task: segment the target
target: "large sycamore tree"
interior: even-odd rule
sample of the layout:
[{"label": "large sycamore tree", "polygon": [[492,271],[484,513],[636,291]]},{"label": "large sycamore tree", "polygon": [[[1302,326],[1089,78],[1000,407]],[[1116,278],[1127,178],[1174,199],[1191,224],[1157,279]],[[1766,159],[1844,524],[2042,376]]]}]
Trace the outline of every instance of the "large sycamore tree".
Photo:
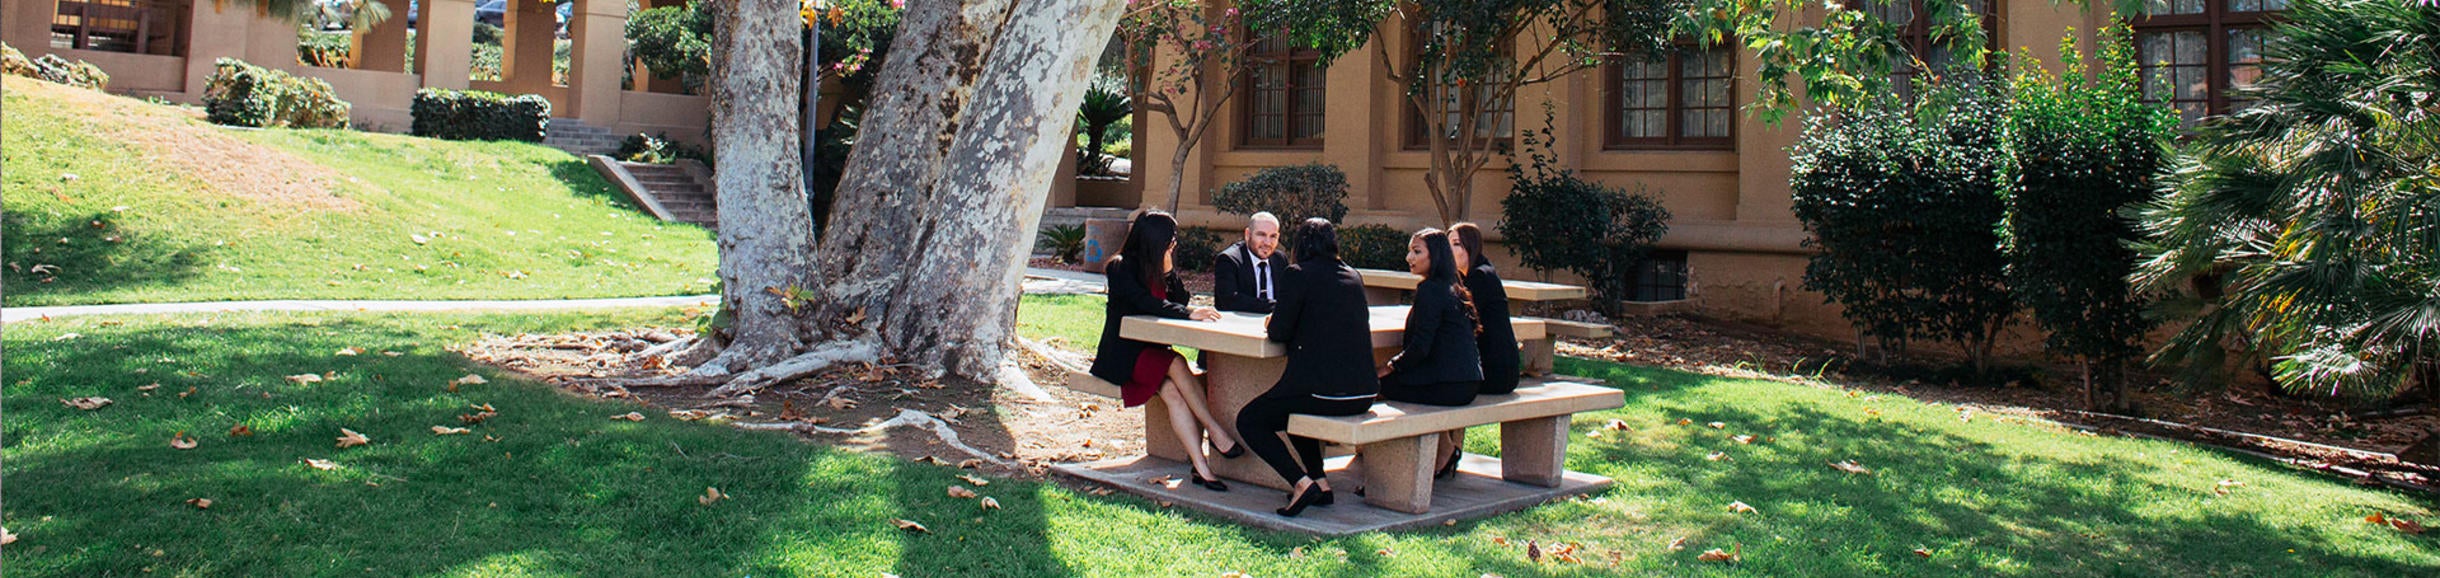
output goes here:
[{"label": "large sycamore tree", "polygon": [[794,0],[738,0],[717,6],[713,51],[713,128],[718,158],[722,307],[730,320],[716,356],[696,367],[691,378],[724,380],[716,395],[748,391],[845,362],[890,359],[935,376],[946,374],[985,382],[996,378],[1013,324],[1023,261],[1094,61],[1116,24],[1122,4],[1099,0],[916,0],[908,4],[876,82],[832,210],[831,228],[816,241],[799,163],[796,100],[802,67],[799,6]]}]

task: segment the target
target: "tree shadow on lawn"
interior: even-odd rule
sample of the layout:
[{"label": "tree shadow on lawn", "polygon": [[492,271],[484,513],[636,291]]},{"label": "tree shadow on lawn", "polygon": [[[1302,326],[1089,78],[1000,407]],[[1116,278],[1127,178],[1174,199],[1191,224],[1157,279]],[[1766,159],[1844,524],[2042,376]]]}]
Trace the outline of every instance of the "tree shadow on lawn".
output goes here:
[{"label": "tree shadow on lawn", "polygon": [[[502,376],[433,346],[434,334],[384,321],[351,319],[308,324],[214,322],[212,326],[171,325],[141,330],[83,327],[83,339],[12,342],[6,363],[9,398],[26,401],[6,414],[7,526],[25,539],[8,548],[12,574],[78,576],[116,574],[290,575],[363,571],[381,575],[538,572],[581,575],[756,574],[864,574],[896,564],[910,575],[949,573],[1063,574],[1047,547],[1038,484],[1002,480],[989,487],[1004,509],[982,514],[973,500],[949,500],[943,491],[959,472],[810,444],[787,436],[668,419],[655,409],[575,398],[548,386]],[[458,426],[471,405],[489,405],[498,412],[463,435],[434,435],[432,426]],[[118,402],[96,412],[72,410],[51,399],[104,395]],[[926,519],[934,534],[907,536],[890,524],[891,518]],[[368,447],[334,448],[342,427],[368,435]],[[491,384],[446,386],[469,371],[494,375]],[[201,447],[180,451],[167,446],[176,431],[198,439]],[[709,486],[732,497],[706,506],[697,501]],[[283,376],[333,372],[324,381],[299,384]],[[631,410],[651,415],[642,423],[609,419]],[[334,471],[309,468],[306,458],[333,460]],[[187,505],[190,497],[214,500],[209,510]],[[342,347],[363,347],[361,356],[333,356]],[[226,433],[237,423],[253,428],[247,437]],[[161,382],[148,396],[136,387]]]},{"label": "tree shadow on lawn", "polygon": [[[1658,389],[1630,386],[1628,411],[1661,407],[1662,421],[1636,424],[1650,436],[1692,431],[1671,441],[1629,436],[1635,444],[1611,440],[1578,442],[1570,466],[1619,479],[1610,499],[1651,500],[1654,518],[1676,518],[1697,524],[1689,549],[1744,547],[1737,572],[1771,575],[2022,574],[2405,575],[2417,573],[2395,559],[2372,558],[2333,549],[2320,530],[2278,526],[2239,508],[2214,508],[2207,502],[2216,479],[2197,479],[2189,486],[2167,486],[2152,477],[2165,474],[2158,464],[2131,456],[2109,456],[2085,462],[2037,455],[1911,424],[1832,414],[1795,400],[1762,414],[1706,400],[1671,401],[1711,377],[1641,379]],[[1873,475],[1854,475],[1828,466],[1849,459],[1871,467]],[[1732,499],[1759,509],[1741,516],[1726,510]],[[2172,501],[2205,501],[2184,513]],[[2337,481],[2305,478],[2299,483],[2344,486]],[[1751,445],[1734,441],[1739,433],[1758,437]],[[1911,551],[1919,547],[1934,551],[1927,561]],[[1723,462],[1706,459],[1713,451],[1727,454]]]},{"label": "tree shadow on lawn", "polygon": [[[214,248],[200,244],[184,245],[149,234],[132,234],[113,224],[114,215],[107,211],[77,214],[36,211],[10,211],[0,219],[0,251],[9,265],[3,277],[13,304],[27,295],[69,295],[142,286],[170,286],[201,274],[205,256]],[[39,264],[57,267],[56,273],[36,274],[31,269]],[[106,224],[101,228],[92,227],[94,221]]]}]

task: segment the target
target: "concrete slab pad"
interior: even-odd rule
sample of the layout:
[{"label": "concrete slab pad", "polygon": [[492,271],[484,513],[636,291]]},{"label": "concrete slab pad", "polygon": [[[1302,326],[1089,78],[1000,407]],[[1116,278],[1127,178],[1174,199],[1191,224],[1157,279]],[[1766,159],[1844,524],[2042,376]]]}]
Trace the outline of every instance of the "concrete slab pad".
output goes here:
[{"label": "concrete slab pad", "polygon": [[[1409,514],[1367,505],[1351,491],[1362,486],[1361,472],[1347,469],[1348,457],[1335,458],[1327,462],[1337,502],[1334,506],[1309,508],[1298,517],[1282,517],[1273,510],[1287,504],[1287,492],[1243,483],[1231,483],[1229,492],[1216,492],[1185,482],[1172,489],[1150,482],[1165,475],[1185,480],[1191,469],[1186,463],[1151,457],[1122,458],[1097,462],[1054,466],[1058,472],[1159,501],[1166,501],[1253,527],[1332,536],[1440,525],[1450,520],[1474,519],[1523,509],[1563,497],[1600,491],[1613,483],[1606,477],[1570,471],[1565,474],[1559,487],[1551,488],[1502,481],[1500,459],[1467,453],[1455,480],[1436,480],[1430,510],[1427,514]],[[1239,460],[1255,460],[1251,454]]]}]

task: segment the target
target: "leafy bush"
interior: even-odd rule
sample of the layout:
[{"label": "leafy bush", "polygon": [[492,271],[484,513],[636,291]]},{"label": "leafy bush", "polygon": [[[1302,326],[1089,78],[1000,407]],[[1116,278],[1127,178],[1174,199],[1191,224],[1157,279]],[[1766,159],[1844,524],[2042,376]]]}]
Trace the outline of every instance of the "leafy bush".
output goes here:
[{"label": "leafy bush", "polygon": [[253,127],[348,128],[352,105],[338,98],[328,83],[316,78],[297,77],[278,70],[255,66],[233,58],[221,58],[215,61],[214,71],[206,80],[205,93],[202,98],[210,122],[223,125]]},{"label": "leafy bush", "polygon": [[1586,279],[1593,294],[1592,305],[1607,314],[1619,314],[1618,304],[1630,294],[1635,280],[1635,266],[1641,262],[1651,245],[1666,233],[1671,214],[1641,188],[1631,190],[1584,179],[1561,167],[1547,147],[1553,137],[1548,121],[1539,132],[1525,132],[1522,139],[1529,163],[1510,163],[1512,193],[1502,201],[1504,218],[1498,227],[1511,250],[1526,267],[1544,271],[1569,271]]},{"label": "leafy bush", "polygon": [[1999,178],[2004,101],[1980,87],[1997,83],[1984,82],[1964,88],[1928,87],[1912,106],[1889,102],[1814,117],[1794,150],[1791,183],[1794,213],[1812,235],[1806,245],[1817,250],[1806,269],[1804,289],[1823,293],[1861,333],[1880,342],[1882,355],[1902,354],[1909,339],[1941,339],[1961,346],[1978,372],[1987,368],[1992,342],[2014,310],[1996,234],[2004,207]]},{"label": "leafy bush", "polygon": [[511,96],[482,91],[460,91],[427,88],[418,91],[411,106],[412,121],[411,134],[453,140],[517,140],[539,143],[544,139],[551,112],[550,102],[538,95]]},{"label": "leafy bush", "polygon": [[1132,115],[1134,106],[1121,81],[1105,77],[1096,79],[1087,90],[1078,110],[1077,125],[1087,142],[1078,149],[1078,173],[1084,175],[1111,175],[1110,165],[1113,158],[1105,152],[1104,144],[1109,128]]},{"label": "leafy bush", "polygon": [[630,41],[634,56],[657,75],[668,77],[687,74],[700,75],[707,74],[713,23],[709,11],[702,8],[701,2],[690,2],[683,6],[664,6],[640,11],[627,21],[625,35]]},{"label": "leafy bush", "polygon": [[1061,225],[1045,227],[1040,231],[1037,247],[1052,251],[1056,260],[1063,263],[1076,263],[1085,247],[1086,229],[1081,225]]},{"label": "leafy bush", "polygon": [[2092,409],[2129,410],[2120,369],[2141,350],[2141,339],[2154,325],[2143,313],[2148,300],[2129,286],[2137,257],[2130,245],[2142,237],[2124,209],[2155,197],[2154,175],[2161,170],[2179,117],[2166,109],[2143,102],[2127,30],[2122,26],[2105,30],[2097,67],[2082,61],[2073,35],[2062,44],[2066,73],[2054,76],[2039,66],[2026,66],[2013,82],[2013,103],[2007,115],[2008,201],[2002,240],[2008,257],[2007,284],[2044,332],[2047,350],[2082,362],[2087,405]]},{"label": "leafy bush", "polygon": [[39,78],[40,72],[29,58],[15,48],[4,43],[0,43],[0,74]]},{"label": "leafy bush", "polygon": [[1222,237],[1211,229],[1199,227],[1185,227],[1180,229],[1177,234],[1174,264],[1179,270],[1201,272],[1210,270],[1218,252],[1222,247]]},{"label": "leafy bush", "polygon": [[668,140],[665,135],[639,133],[625,137],[611,157],[626,162],[657,164],[673,164],[680,159],[695,159],[710,166],[710,155],[707,150]]},{"label": "leafy bush", "polygon": [[1405,258],[1410,234],[1385,225],[1377,224],[1352,226],[1338,229],[1341,260],[1353,267],[1402,271],[1406,270]]},{"label": "leafy bush", "polygon": [[1336,223],[1343,219],[1348,210],[1344,202],[1349,190],[1345,174],[1333,164],[1313,163],[1302,165],[1265,168],[1244,180],[1226,184],[1217,191],[1213,199],[1214,206],[1223,212],[1246,215],[1267,211],[1278,217],[1282,224],[1283,246],[1295,247],[1294,225],[1312,217],[1321,217]]},{"label": "leafy bush", "polygon": [[328,68],[349,68],[352,54],[352,36],[345,33],[332,34],[308,30],[299,30],[297,46],[299,63],[308,66]]},{"label": "leafy bush", "polygon": [[502,47],[495,45],[475,45],[470,53],[469,76],[471,80],[503,81],[502,69],[503,51]]},{"label": "leafy bush", "polygon": [[69,62],[53,53],[36,59],[31,62],[36,71],[36,77],[48,81],[69,86],[94,90],[104,90],[109,82],[109,75],[96,66],[84,61]]},{"label": "leafy bush", "polygon": [[476,22],[473,27],[472,42],[478,45],[484,45],[499,46],[503,44],[504,32],[502,28],[485,22]]}]

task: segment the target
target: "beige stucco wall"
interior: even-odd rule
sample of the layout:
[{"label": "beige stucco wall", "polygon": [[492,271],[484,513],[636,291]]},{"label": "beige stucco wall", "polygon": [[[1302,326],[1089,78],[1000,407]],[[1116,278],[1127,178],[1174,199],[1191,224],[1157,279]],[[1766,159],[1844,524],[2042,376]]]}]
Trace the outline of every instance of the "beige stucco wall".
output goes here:
[{"label": "beige stucco wall", "polygon": [[[1515,124],[1519,132],[1542,128],[1545,101],[1554,106],[1554,152],[1563,164],[1590,178],[1630,187],[1641,185],[1673,213],[1672,229],[1658,246],[1689,251],[1690,304],[1704,314],[1771,325],[1836,339],[1852,339],[1853,331],[1818,294],[1801,290],[1806,235],[1793,217],[1787,183],[1791,169],[1787,151],[1802,131],[1800,116],[1775,127],[1745,113],[1736,118],[1734,150],[1605,150],[1604,75],[1597,68],[1520,91]],[[1351,183],[1350,224],[1380,223],[1407,230],[1443,224],[1424,182],[1429,154],[1404,147],[1408,120],[1401,88],[1385,79],[1374,47],[1369,45],[1334,62],[1326,73],[1328,107],[1321,147],[1293,150],[1242,148],[1233,112],[1214,127],[1185,169],[1180,217],[1183,222],[1232,232],[1242,225],[1242,217],[1220,213],[1209,206],[1209,191],[1264,168],[1317,161],[1337,165]],[[2074,4],[2055,5],[2045,0],[2001,0],[1994,46],[2032,54],[2055,65],[2060,39],[2072,32],[2088,40],[2101,18]],[[1143,206],[1166,206],[1167,161],[1180,144],[1160,119],[1139,118],[1137,175],[1146,184]],[[1509,190],[1503,161],[1495,160],[1474,176],[1473,211],[1465,218],[1491,225],[1499,219],[1499,202]],[[1753,54],[1747,51],[1738,60],[1737,105],[1747,105],[1755,87]],[[1392,43],[1390,54],[1405,54],[1403,34],[1375,37]],[[2023,352],[2032,339],[2017,339],[2012,349]]]}]

